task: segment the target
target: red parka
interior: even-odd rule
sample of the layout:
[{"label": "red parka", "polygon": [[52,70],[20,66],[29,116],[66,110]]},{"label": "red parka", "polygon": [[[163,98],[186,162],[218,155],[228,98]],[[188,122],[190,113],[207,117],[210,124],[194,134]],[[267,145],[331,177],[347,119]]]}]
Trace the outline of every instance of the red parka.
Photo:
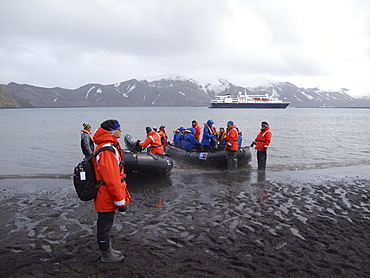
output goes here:
[{"label": "red parka", "polygon": [[150,143],[150,152],[153,153],[164,154],[164,148],[162,144],[160,136],[157,132],[153,131],[150,131],[147,135],[147,137],[145,141],[141,143],[140,144],[141,147],[146,148]]},{"label": "red parka", "polygon": [[99,127],[94,135],[94,141],[97,145],[96,150],[98,150],[104,146],[113,146],[115,150],[115,154],[110,151],[103,151],[95,158],[93,160],[96,178],[98,180],[103,180],[105,185],[101,185],[94,200],[95,210],[99,212],[109,212],[117,210],[118,207],[124,206],[131,202],[131,197],[127,189],[125,180],[124,179],[124,169],[120,162],[123,162],[123,155],[121,147],[116,137],[112,135],[109,131]]},{"label": "red parka", "polygon": [[261,131],[257,136],[254,141],[256,144],[255,149],[261,151],[267,151],[271,140],[272,134],[270,127],[266,127],[263,131],[262,129]]},{"label": "red parka", "polygon": [[165,130],[161,129],[158,132],[158,133],[160,136],[162,144],[164,147],[168,146],[168,138],[166,133]]},{"label": "red parka", "polygon": [[195,130],[196,131],[194,135],[197,141],[200,141],[201,128],[197,122],[193,124],[192,125],[192,126]]},{"label": "red parka", "polygon": [[235,125],[229,126],[226,138],[226,143],[229,150],[236,151],[238,150],[238,130],[237,130]]}]

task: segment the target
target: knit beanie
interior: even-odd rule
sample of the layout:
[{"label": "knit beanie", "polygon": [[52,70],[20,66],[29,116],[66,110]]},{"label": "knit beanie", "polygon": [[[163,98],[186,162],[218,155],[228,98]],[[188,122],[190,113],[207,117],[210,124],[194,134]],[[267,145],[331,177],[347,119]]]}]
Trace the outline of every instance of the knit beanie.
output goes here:
[{"label": "knit beanie", "polygon": [[152,128],[150,127],[146,127],[146,132],[147,134],[152,131]]},{"label": "knit beanie", "polygon": [[265,121],[264,120],[261,124],[261,126],[269,127],[269,124]]},{"label": "knit beanie", "polygon": [[83,123],[83,127],[86,131],[87,130],[92,127],[91,126],[91,125],[87,123]]},{"label": "knit beanie", "polygon": [[116,120],[114,119],[110,119],[105,121],[104,122],[100,124],[102,125],[100,127],[108,131],[114,131],[121,128],[120,123]]}]

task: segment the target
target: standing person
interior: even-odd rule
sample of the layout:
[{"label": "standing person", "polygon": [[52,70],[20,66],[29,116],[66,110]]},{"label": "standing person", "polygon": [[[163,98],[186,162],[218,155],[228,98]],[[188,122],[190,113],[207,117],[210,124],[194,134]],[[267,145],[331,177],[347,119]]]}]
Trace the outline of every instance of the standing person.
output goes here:
[{"label": "standing person", "polygon": [[200,142],[200,140],[201,128],[196,120],[193,120],[192,123],[192,128],[196,129],[194,130],[196,131],[194,135],[195,135],[196,140]]},{"label": "standing person", "polygon": [[87,123],[83,123],[83,129],[81,129],[81,147],[82,151],[85,156],[86,157],[91,156],[94,152],[94,142],[93,138],[91,134],[91,125]]},{"label": "standing person", "polygon": [[164,147],[168,146],[168,138],[165,130],[165,126],[163,125],[161,125],[158,132],[160,136],[162,144]]},{"label": "standing person", "polygon": [[265,121],[264,120],[261,124],[261,130],[260,132],[252,143],[251,146],[252,148],[255,144],[256,145],[255,149],[257,150],[257,152],[258,170],[260,170],[264,171],[266,166],[267,157],[267,153],[268,147],[270,144],[272,133],[270,129],[269,124]]},{"label": "standing person", "polygon": [[212,126],[214,123],[214,121],[212,120],[208,120],[205,124],[204,122],[203,137],[201,142],[205,150],[207,150],[211,149],[212,142],[213,142],[212,140],[215,135],[213,132]]},{"label": "standing person", "polygon": [[237,171],[237,160],[238,140],[238,131],[233,121],[229,121],[227,124],[226,148],[226,156],[228,168],[229,171]]},{"label": "standing person", "polygon": [[150,146],[150,151],[151,153],[164,154],[164,148],[162,144],[160,136],[157,132],[153,131],[151,127],[146,127],[147,137],[145,141],[141,143],[140,144],[140,145],[142,148],[146,148],[149,144]]},{"label": "standing person", "polygon": [[101,262],[118,262],[124,259],[121,251],[114,250],[111,245],[110,231],[114,221],[115,211],[124,212],[127,210],[126,205],[131,202],[131,197],[127,189],[124,177],[123,156],[122,149],[118,140],[121,136],[122,130],[120,125],[117,120],[110,119],[103,122],[94,135],[94,140],[97,145],[97,150],[106,146],[112,146],[116,152],[104,151],[93,159],[93,163],[95,171],[96,179],[105,183],[100,186],[94,201],[95,210],[98,212],[97,229],[97,236],[98,244],[101,254]]}]

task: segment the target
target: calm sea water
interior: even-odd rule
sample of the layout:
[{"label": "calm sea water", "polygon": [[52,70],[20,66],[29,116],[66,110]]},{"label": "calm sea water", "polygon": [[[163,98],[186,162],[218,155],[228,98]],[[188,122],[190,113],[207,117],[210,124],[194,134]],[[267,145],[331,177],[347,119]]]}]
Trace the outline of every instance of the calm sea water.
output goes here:
[{"label": "calm sea water", "polygon": [[[217,128],[226,126],[227,121],[233,120],[243,133],[243,145],[249,145],[259,131],[261,121],[269,122],[273,135],[268,155],[267,170],[272,171],[307,169],[327,169],[332,167],[351,166],[368,167],[370,163],[370,109],[317,109],[289,108],[282,110],[212,109],[204,107],[191,107],[147,108],[73,108],[33,109],[0,109],[0,124],[1,128],[0,137],[0,177],[9,176],[35,176],[39,175],[58,176],[71,175],[73,167],[83,158],[80,148],[80,130],[84,122],[91,123],[93,131],[105,120],[111,118],[119,120],[123,129],[123,134],[130,134],[136,139],[145,140],[145,126],[159,126],[164,124],[170,139],[172,140],[172,131],[181,126],[190,127],[192,120],[196,119],[201,126],[209,119],[213,119]],[[252,169],[256,169],[256,156],[253,150],[250,165]],[[120,142],[124,146],[123,137]]]}]

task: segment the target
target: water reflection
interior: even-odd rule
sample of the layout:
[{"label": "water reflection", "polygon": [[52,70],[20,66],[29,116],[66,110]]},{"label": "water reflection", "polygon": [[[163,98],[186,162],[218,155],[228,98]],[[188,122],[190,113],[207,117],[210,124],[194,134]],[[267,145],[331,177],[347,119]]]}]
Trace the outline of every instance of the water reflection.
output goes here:
[{"label": "water reflection", "polygon": [[257,182],[264,182],[266,179],[266,172],[264,171],[258,170],[257,177]]},{"label": "water reflection", "polygon": [[172,187],[172,181],[169,175],[154,176],[150,175],[128,175],[126,181],[127,181],[127,185],[130,192],[156,191]]},{"label": "water reflection", "polygon": [[165,207],[175,209],[181,208],[183,209],[195,206],[212,206],[238,206],[240,203],[252,205],[261,204],[268,200],[273,192],[271,191],[273,187],[269,181],[266,181],[266,171],[257,172],[255,169],[249,168],[242,169],[235,173],[226,171],[214,170],[193,169],[176,167],[170,174],[163,176],[149,176],[135,175],[128,177],[127,183],[129,190],[133,196],[133,201],[137,204],[143,202],[145,206]]}]

